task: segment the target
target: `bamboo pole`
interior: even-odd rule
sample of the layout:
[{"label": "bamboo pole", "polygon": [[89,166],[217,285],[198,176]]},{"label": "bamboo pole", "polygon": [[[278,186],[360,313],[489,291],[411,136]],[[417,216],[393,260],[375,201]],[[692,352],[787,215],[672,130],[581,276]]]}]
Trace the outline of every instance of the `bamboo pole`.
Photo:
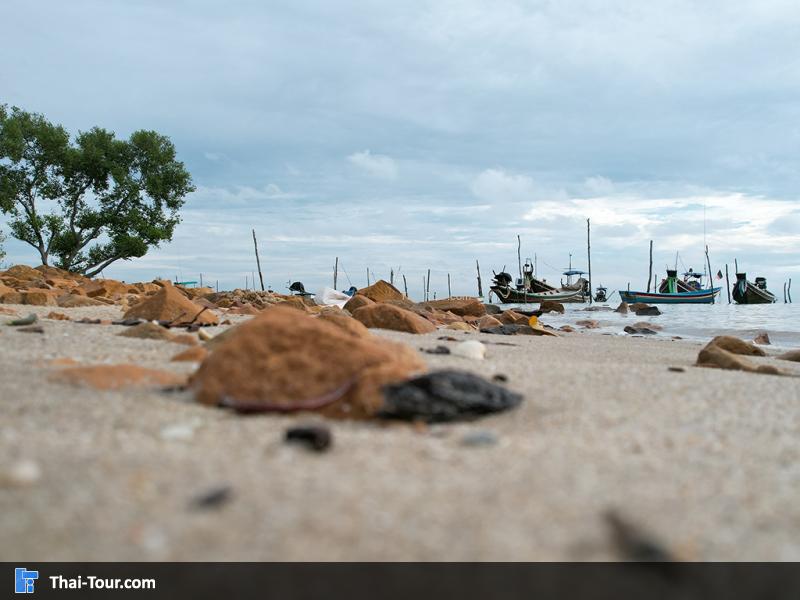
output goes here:
[{"label": "bamboo pole", "polygon": [[647,288],[647,292],[649,293],[651,289],[652,274],[653,264],[653,240],[650,240],[649,251],[649,270]]},{"label": "bamboo pole", "polygon": [[370,283],[370,277],[369,268],[366,269],[367,281],[367,287],[369,287]]},{"label": "bamboo pole", "polygon": [[219,284],[217,279],[216,281],[215,287],[217,294],[219,291]]},{"label": "bamboo pole", "polygon": [[338,255],[335,259],[335,262],[333,278],[333,286],[334,290],[338,290]]},{"label": "bamboo pole", "polygon": [[[705,249],[705,255],[706,255],[708,271],[709,286],[713,291],[713,277],[711,271],[710,259],[709,256],[708,247],[706,244]],[[714,304],[715,302],[715,298],[712,290],[711,299],[711,303]]]},{"label": "bamboo pole", "polygon": [[788,302],[792,304],[791,289],[792,279],[790,278],[789,277],[787,291],[788,298]]},{"label": "bamboo pole", "polygon": [[731,304],[731,290],[729,280],[729,276],[728,265],[726,262],[725,267],[726,287],[727,291],[728,303]]},{"label": "bamboo pole", "polygon": [[738,266],[738,260],[736,259],[734,259],[735,265],[735,274],[739,275],[737,274],[739,273]]},{"label": "bamboo pole", "polygon": [[204,274],[200,273],[200,287],[203,287],[203,275]]},{"label": "bamboo pole", "polygon": [[403,274],[403,280],[405,297],[408,298],[408,294],[407,283],[405,274]]},{"label": "bamboo pole", "polygon": [[593,300],[592,291],[593,293],[592,281],[591,258],[591,251],[590,228],[590,219],[587,218],[587,249],[588,267],[589,289],[589,303],[591,304]]},{"label": "bamboo pole", "polygon": [[519,273],[519,277],[521,280],[523,276],[522,273],[521,252],[521,239],[519,233],[518,235],[518,261]]},{"label": "bamboo pole", "polygon": [[[258,251],[256,236],[255,230],[253,228],[252,233],[253,239],[256,259],[260,282],[261,291],[265,290]],[[253,278],[253,285],[255,290],[255,281]]]},{"label": "bamboo pole", "polygon": [[390,284],[393,285],[394,283],[394,270],[392,267],[390,270]]},{"label": "bamboo pole", "polygon": [[483,298],[482,282],[480,273],[480,269],[478,260],[476,259],[477,276],[478,290],[478,296]]},{"label": "bamboo pole", "polygon": [[428,301],[430,297],[430,275],[431,273],[429,268],[427,271],[427,281],[425,291],[425,300]]},{"label": "bamboo pole", "polygon": [[245,288],[246,292],[249,288],[248,285],[248,277],[246,274]]},{"label": "bamboo pole", "polygon": [[784,302],[786,305],[787,301],[787,282],[784,282],[783,288],[784,296]]},{"label": "bamboo pole", "polygon": [[452,297],[451,290],[451,280],[449,272],[447,275],[448,287],[448,298],[450,298]]},{"label": "bamboo pole", "polygon": [[423,285],[422,289],[423,293],[423,301],[427,301],[426,292],[426,280],[424,274],[423,277]]}]

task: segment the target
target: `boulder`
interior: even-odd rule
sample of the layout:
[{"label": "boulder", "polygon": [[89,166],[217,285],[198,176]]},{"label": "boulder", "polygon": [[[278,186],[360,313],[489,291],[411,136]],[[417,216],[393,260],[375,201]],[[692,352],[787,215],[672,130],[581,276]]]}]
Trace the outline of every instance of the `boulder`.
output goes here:
[{"label": "boulder", "polygon": [[22,304],[38,306],[58,306],[55,294],[49,290],[27,290],[22,293]]},{"label": "boulder", "polygon": [[717,345],[710,344],[700,351],[696,365],[702,367],[719,368],[731,370],[738,370],[748,372],[778,375],[785,375],[781,370],[771,365],[756,365],[749,361]]},{"label": "boulder", "polygon": [[368,328],[359,321],[352,317],[344,314],[338,314],[330,312],[324,312],[319,315],[318,319],[331,323],[347,333],[355,337],[367,337],[371,335],[368,330]]},{"label": "boulder", "polygon": [[374,303],[375,302],[365,296],[358,294],[356,294],[345,304],[343,308],[351,313],[351,314],[357,309]]},{"label": "boulder", "polygon": [[800,350],[793,350],[782,354],[776,357],[782,360],[786,360],[796,362],[800,362]]},{"label": "boulder", "polygon": [[501,326],[502,322],[490,315],[485,315],[479,320],[477,324],[479,330],[482,330]]},{"label": "boulder", "polygon": [[47,265],[40,265],[34,268],[41,274],[41,276],[47,279],[68,280],[77,283],[88,280],[88,278],[81,274],[72,272],[62,269]]},{"label": "boulder", "polygon": [[646,305],[640,308],[639,308],[634,311],[637,316],[657,316],[662,314],[658,307]]},{"label": "boulder", "polygon": [[93,306],[100,306],[105,304],[90,297],[74,294],[65,294],[56,298],[56,302],[59,307],[65,308],[69,308]]},{"label": "boulder", "polygon": [[716,346],[731,353],[740,355],[761,356],[766,356],[766,352],[753,344],[732,336],[726,336],[725,335],[715,337],[707,344],[706,348]]},{"label": "boulder", "polygon": [[501,323],[506,324],[527,323],[528,319],[529,318],[510,309],[503,312],[493,316]]},{"label": "boulder", "polygon": [[613,311],[622,314],[628,314],[629,308],[628,304],[624,301],[620,303],[620,305]]},{"label": "boulder", "polygon": [[136,283],[132,285],[140,292],[144,294],[150,293],[154,293],[160,290],[162,286],[157,285],[154,283]]},{"label": "boulder", "polygon": [[171,358],[171,362],[202,362],[208,355],[208,350],[202,346],[193,346],[175,355]]},{"label": "boulder", "polygon": [[117,294],[121,295],[129,293],[136,293],[139,291],[135,286],[111,279],[100,279],[98,280],[89,280],[80,286],[82,290],[87,296],[92,298],[101,297],[109,298]]},{"label": "boulder", "polygon": [[14,265],[1,274],[6,278],[13,278],[22,281],[31,281],[42,280],[45,278],[42,273],[42,272],[25,265]]},{"label": "boulder", "polygon": [[496,315],[502,312],[503,310],[499,305],[491,304],[484,304],[484,310],[485,308],[487,314],[494,315]]},{"label": "boulder", "polygon": [[560,303],[555,301],[545,300],[540,303],[539,311],[542,314],[553,312],[564,314],[565,310],[564,305]]},{"label": "boulder", "polygon": [[312,410],[337,418],[365,418],[373,416],[383,405],[383,386],[401,381],[425,369],[424,363],[414,350],[406,346],[372,336],[356,337],[323,318],[315,318],[285,307],[277,306],[236,327],[203,362],[191,380],[191,387],[196,393],[197,400],[203,404],[228,406],[243,412],[286,412]]},{"label": "boulder", "polygon": [[430,301],[421,304],[439,311],[446,312],[450,312],[458,316],[472,316],[481,317],[487,314],[483,302],[476,298],[449,298],[445,299]]},{"label": "boulder", "polygon": [[5,304],[23,304],[23,297],[22,292],[12,291],[5,292],[0,292],[0,303]]},{"label": "boulder", "polygon": [[358,290],[357,294],[364,296],[375,302],[385,302],[389,300],[407,300],[403,294],[399,290],[389,283],[383,280],[380,280],[370,286]]},{"label": "boulder", "polygon": [[582,320],[575,321],[575,325],[586,329],[596,329],[600,327],[600,325],[598,321],[590,319],[586,319]]},{"label": "boulder", "polygon": [[367,327],[372,328],[386,329],[417,334],[428,333],[436,330],[436,326],[424,318],[408,310],[393,305],[377,303],[362,307],[353,311],[353,317]]},{"label": "boulder", "polygon": [[218,324],[218,318],[211,310],[200,306],[187,298],[171,285],[163,286],[157,293],[127,310],[124,315],[124,319],[138,318],[153,321],[167,321],[174,325],[193,323],[204,325],[214,325]]},{"label": "boulder", "polygon": [[771,345],[771,341],[767,332],[762,332],[755,337],[753,341],[754,344],[765,345]]}]

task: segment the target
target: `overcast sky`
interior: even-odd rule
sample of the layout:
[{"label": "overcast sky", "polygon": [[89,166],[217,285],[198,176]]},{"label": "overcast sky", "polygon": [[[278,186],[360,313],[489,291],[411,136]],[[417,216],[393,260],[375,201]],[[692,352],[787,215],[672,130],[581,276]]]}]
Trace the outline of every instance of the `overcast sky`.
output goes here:
[{"label": "overcast sky", "polygon": [[[407,276],[410,295],[419,296],[425,269],[432,268],[432,289],[443,296],[451,272],[454,293],[475,293],[475,259],[488,279],[492,269],[516,272],[516,234],[522,236],[523,256],[538,257],[539,275],[556,282],[573,252],[573,267],[586,268],[586,218],[592,218],[593,283],[637,288],[646,285],[648,240],[655,239],[655,268],[661,272],[679,251],[684,265],[702,269],[704,223],[714,271],[736,258],[751,276],[765,274],[780,297],[785,278],[800,280],[800,15],[796,0],[618,1],[353,1],[233,2],[5,0],[0,41],[0,101],[42,114],[75,132],[99,125],[124,136],[142,127],[170,135],[199,188],[187,200],[174,241],[135,261],[115,263],[104,275],[131,281],[176,276],[242,287],[255,266],[250,229],[256,228],[266,281],[277,290],[298,279],[312,289],[330,283],[335,256],[343,268],[339,287],[365,284],[367,268],[387,280],[390,267]],[[35,251],[9,239],[7,262],[36,263]]]}]

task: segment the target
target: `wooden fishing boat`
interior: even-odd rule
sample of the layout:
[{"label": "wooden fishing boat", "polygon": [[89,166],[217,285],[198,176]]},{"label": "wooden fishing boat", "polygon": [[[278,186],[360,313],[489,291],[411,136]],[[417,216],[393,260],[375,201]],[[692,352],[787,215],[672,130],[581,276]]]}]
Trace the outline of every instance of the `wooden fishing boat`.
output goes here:
[{"label": "wooden fishing boat", "polygon": [[506,272],[494,273],[493,284],[489,289],[497,296],[501,303],[539,303],[546,300],[561,302],[582,302],[583,286],[578,286],[574,289],[558,289],[533,276],[533,266],[528,259],[522,268],[522,278],[517,281],[515,286],[512,276]]},{"label": "wooden fishing boat", "polygon": [[767,283],[765,278],[756,276],[755,283],[749,282],[746,277],[746,273],[736,273],[737,280],[734,285],[732,291],[732,297],[737,304],[769,304],[777,302],[774,294],[767,290]]},{"label": "wooden fishing boat", "polygon": [[508,287],[492,286],[491,289],[504,304],[513,303],[540,303],[544,301],[567,302],[577,297],[581,294],[580,290],[563,291],[559,290],[553,290],[545,292],[529,292]]},{"label": "wooden fishing boat", "polygon": [[682,281],[677,278],[677,270],[667,270],[667,277],[658,288],[658,292],[626,291],[619,291],[622,301],[629,303],[674,304],[684,303],[695,304],[711,304],[720,291],[721,287],[714,287],[707,289],[702,289],[699,282],[700,274],[688,273],[684,275],[691,275]]}]

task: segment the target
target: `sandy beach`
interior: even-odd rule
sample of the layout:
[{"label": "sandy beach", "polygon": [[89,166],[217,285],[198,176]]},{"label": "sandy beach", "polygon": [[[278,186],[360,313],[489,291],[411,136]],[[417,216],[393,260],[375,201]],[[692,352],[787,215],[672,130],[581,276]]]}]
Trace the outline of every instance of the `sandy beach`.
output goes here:
[{"label": "sandy beach", "polygon": [[[118,337],[123,327],[41,319],[44,334],[0,327],[0,469],[5,474],[0,493],[0,532],[3,560],[218,560],[466,560],[497,561],[618,559],[603,514],[611,508],[655,537],[680,558],[699,560],[800,560],[800,379],[693,367],[701,343],[576,333],[556,338],[439,331],[422,335],[373,330],[377,334],[419,349],[457,343],[436,339],[444,335],[486,342],[489,354],[483,362],[449,355],[421,354],[430,367],[464,369],[487,376],[506,375],[508,387],[525,395],[518,409],[465,423],[424,426],[327,420],[335,441],[331,451],[319,454],[282,440],[290,424],[322,421],[313,415],[247,417],[195,404],[191,392],[103,391],[52,382],[48,377],[60,368],[52,360],[70,358],[84,364],[129,362],[186,374],[195,364],[169,362],[184,346],[172,342]],[[121,318],[119,306],[57,309],[74,318]],[[9,482],[7,472],[25,462],[36,463],[41,473],[25,484]],[[222,488],[227,502],[199,509],[197,499]],[[777,365],[800,376],[800,365],[767,357],[752,361]],[[23,315],[35,312],[44,317],[52,307],[5,306]],[[234,324],[250,317],[230,316]]]}]

